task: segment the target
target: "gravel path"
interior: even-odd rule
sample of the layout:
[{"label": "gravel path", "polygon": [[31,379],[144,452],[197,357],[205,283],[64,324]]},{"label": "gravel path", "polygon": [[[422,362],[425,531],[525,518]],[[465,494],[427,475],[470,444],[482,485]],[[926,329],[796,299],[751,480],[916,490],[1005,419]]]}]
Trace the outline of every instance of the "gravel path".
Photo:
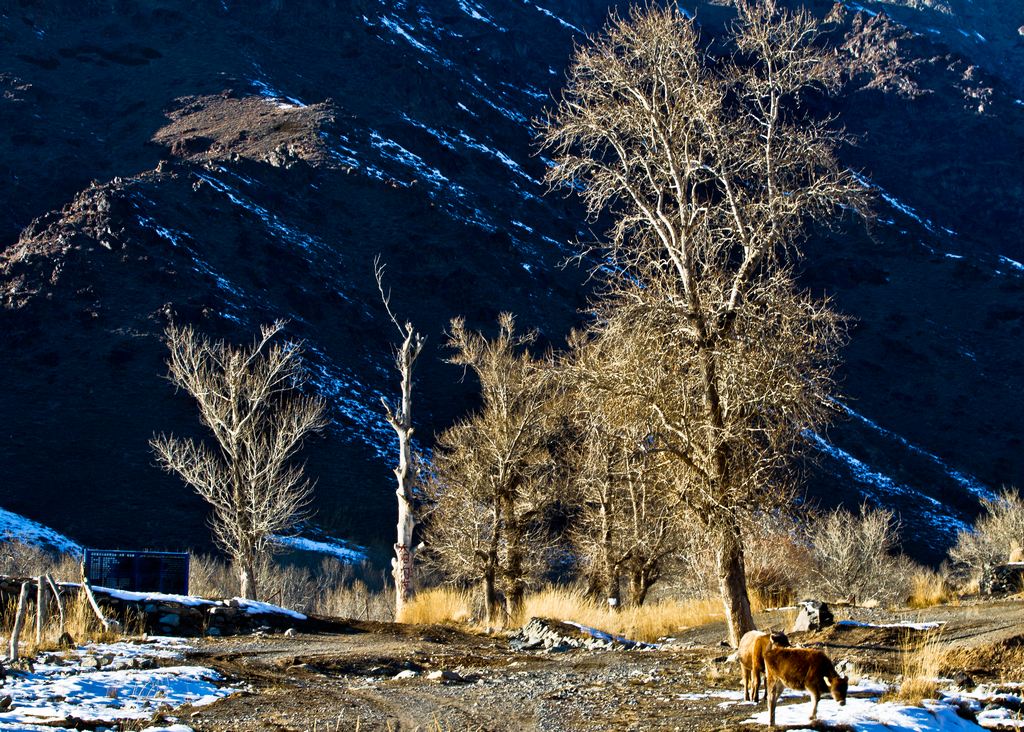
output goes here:
[{"label": "gravel path", "polygon": [[[248,689],[181,718],[200,732],[246,732],[250,730],[386,730],[390,732],[418,730],[766,730],[741,723],[759,709],[737,700],[738,672],[724,660],[730,650],[720,644],[725,628],[714,625],[688,631],[658,650],[624,651],[513,652],[505,638],[473,635],[447,628],[357,623],[352,634],[336,636],[269,636],[202,641],[194,660],[212,666]],[[843,609],[838,613],[867,624],[943,619],[950,642],[966,646],[999,643],[1024,633],[1024,603],[1006,602],[943,608],[899,614]],[[881,678],[898,673],[904,630],[850,627],[805,635],[797,641],[824,646],[835,659],[847,658]],[[428,679],[430,671],[454,671],[462,680],[446,682]],[[780,624],[783,614],[760,616],[760,625]],[[411,678],[394,678],[404,671]]]}]

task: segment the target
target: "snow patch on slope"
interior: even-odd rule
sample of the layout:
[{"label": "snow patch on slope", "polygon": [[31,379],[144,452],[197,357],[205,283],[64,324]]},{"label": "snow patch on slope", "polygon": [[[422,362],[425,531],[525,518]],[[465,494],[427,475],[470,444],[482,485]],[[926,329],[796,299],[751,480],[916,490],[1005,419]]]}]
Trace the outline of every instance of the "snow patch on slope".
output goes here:
[{"label": "snow patch on slope", "polygon": [[52,550],[68,554],[77,555],[83,553],[83,547],[72,539],[57,531],[35,521],[7,510],[0,508],[0,541],[18,541],[41,549]]},{"label": "snow patch on slope", "polygon": [[830,443],[816,433],[808,432],[806,436],[816,448],[845,466],[856,481],[863,486],[864,492],[879,504],[886,505],[891,498],[899,498],[908,499],[916,505],[915,514],[923,519],[937,531],[946,534],[948,538],[954,538],[958,532],[969,530],[969,526],[963,521],[950,515],[948,507],[936,499],[915,489],[897,482],[892,477],[874,469],[848,452]]},{"label": "snow patch on slope", "polygon": [[995,493],[987,486],[972,476],[961,472],[953,468],[938,456],[910,442],[905,438],[881,426],[848,406],[836,400],[832,400],[835,404],[849,415],[861,422],[880,434],[896,441],[910,451],[927,459],[939,467],[952,479],[978,498],[990,500],[995,498]]},{"label": "snow patch on slope", "polygon": [[333,556],[347,563],[358,564],[367,560],[367,553],[365,548],[349,544],[340,540],[322,541],[299,536],[274,536],[276,543],[290,549]]}]

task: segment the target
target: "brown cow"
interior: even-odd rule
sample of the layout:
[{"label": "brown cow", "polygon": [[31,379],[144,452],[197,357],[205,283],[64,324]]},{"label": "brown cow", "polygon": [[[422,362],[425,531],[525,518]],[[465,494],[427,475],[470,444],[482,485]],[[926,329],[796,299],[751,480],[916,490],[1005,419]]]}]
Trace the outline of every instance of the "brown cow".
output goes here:
[{"label": "brown cow", "polygon": [[812,700],[811,722],[816,720],[818,702],[821,695],[827,692],[841,705],[845,705],[848,686],[848,679],[839,675],[830,659],[824,652],[814,649],[778,647],[770,642],[763,652],[766,675],[766,687],[769,710],[769,725],[775,727],[775,708],[784,687],[810,692]]},{"label": "brown cow", "polygon": [[739,644],[737,654],[741,669],[744,694],[744,700],[757,702],[764,668],[763,651],[771,642],[781,647],[789,647],[788,637],[783,632],[767,632],[752,630],[743,635]]}]

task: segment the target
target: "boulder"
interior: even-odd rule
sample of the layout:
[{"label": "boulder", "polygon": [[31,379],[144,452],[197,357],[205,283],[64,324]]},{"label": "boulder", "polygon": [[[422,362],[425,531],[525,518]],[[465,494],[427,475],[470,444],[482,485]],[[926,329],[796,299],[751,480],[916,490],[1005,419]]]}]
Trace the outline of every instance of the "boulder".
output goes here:
[{"label": "boulder", "polygon": [[804,600],[799,603],[801,610],[790,631],[791,633],[818,630],[834,624],[834,616],[826,603],[815,600]]}]

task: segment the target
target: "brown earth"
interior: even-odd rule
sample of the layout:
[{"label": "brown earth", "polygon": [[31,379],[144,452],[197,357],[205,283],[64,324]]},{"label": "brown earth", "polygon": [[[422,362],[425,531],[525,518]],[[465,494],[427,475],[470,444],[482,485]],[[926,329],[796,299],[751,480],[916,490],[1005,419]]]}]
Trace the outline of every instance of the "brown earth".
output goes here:
[{"label": "brown earth", "polygon": [[[475,635],[447,627],[356,623],[353,633],[340,636],[252,637],[201,641],[192,660],[216,668],[243,691],[201,709],[179,713],[179,718],[201,732],[284,730],[740,730],[764,729],[743,723],[760,709],[717,695],[739,689],[738,669],[726,659],[730,649],[723,646],[724,627],[719,623],[688,630],[657,650],[625,651],[513,652],[504,636]],[[977,680],[1024,680],[1020,639],[1024,618],[1024,603],[1010,600],[897,612],[838,607],[837,616],[873,623],[944,621],[940,638],[951,647],[947,660],[967,662],[943,671],[965,670]],[[793,635],[794,643],[822,646],[835,661],[849,660],[855,672],[891,682],[899,672],[902,653],[913,630],[840,625],[817,633]],[[758,617],[761,627],[784,625],[793,613],[773,610]],[[438,670],[455,671],[464,681],[444,683],[428,680],[427,673]],[[406,669],[418,672],[412,679],[395,679],[396,674]]]}]

